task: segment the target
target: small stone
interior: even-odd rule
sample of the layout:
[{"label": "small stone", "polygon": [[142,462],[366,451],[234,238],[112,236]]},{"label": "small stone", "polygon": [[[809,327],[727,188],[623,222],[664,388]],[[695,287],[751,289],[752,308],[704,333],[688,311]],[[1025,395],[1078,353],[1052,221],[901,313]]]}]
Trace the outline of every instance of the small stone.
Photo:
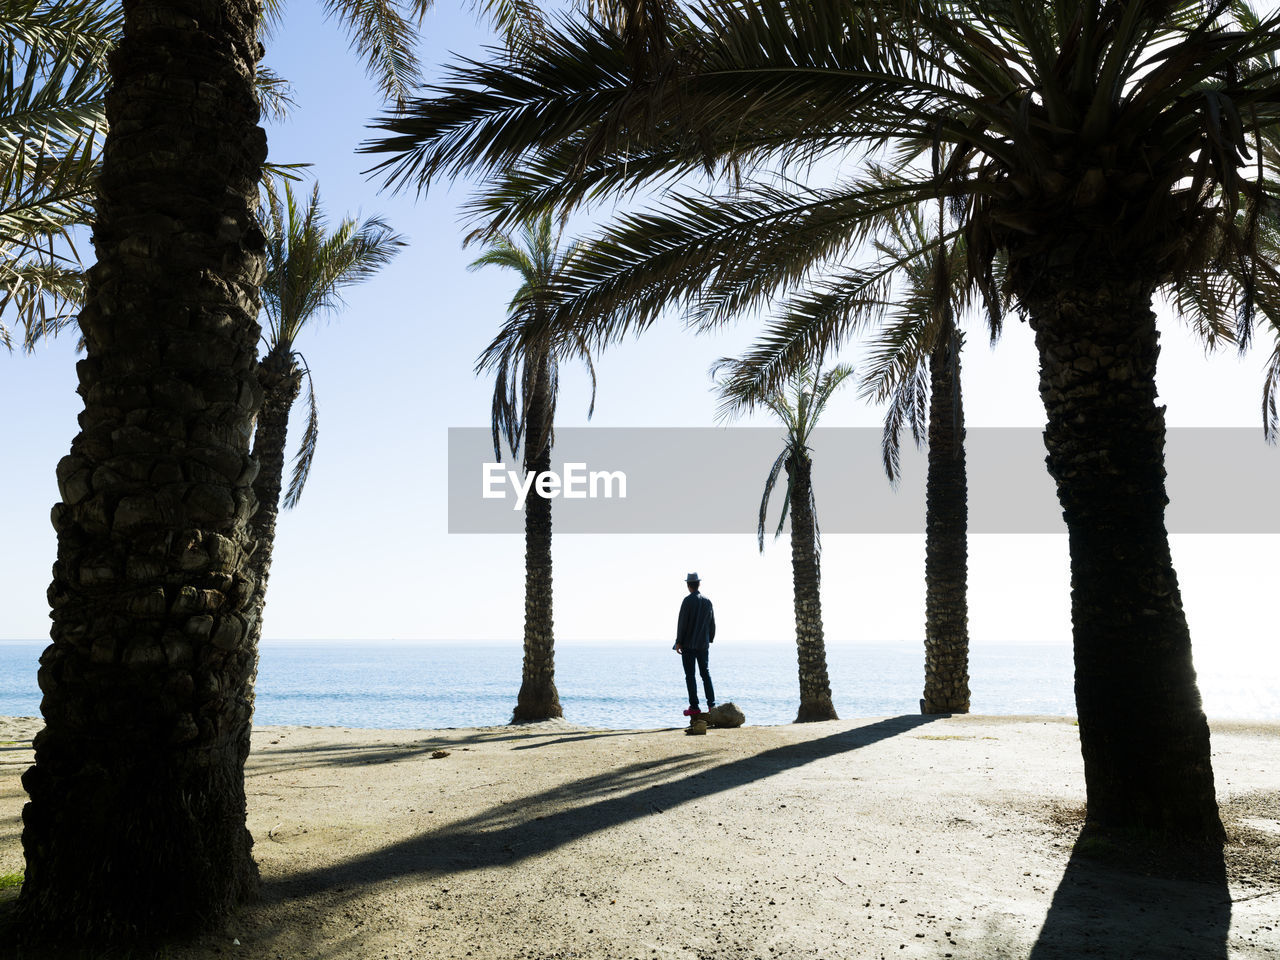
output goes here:
[{"label": "small stone", "polygon": [[734,728],[742,726],[745,721],[745,714],[732,702],[719,704],[704,715],[707,725],[718,728]]}]

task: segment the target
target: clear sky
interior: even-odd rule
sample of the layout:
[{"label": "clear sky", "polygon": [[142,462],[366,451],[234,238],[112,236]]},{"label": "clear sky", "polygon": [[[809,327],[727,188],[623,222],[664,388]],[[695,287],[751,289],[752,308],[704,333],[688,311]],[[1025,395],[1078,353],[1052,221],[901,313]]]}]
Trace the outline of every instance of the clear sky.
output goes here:
[{"label": "clear sky", "polygon": [[[466,185],[437,189],[428,198],[386,195],[360,173],[370,162],[353,154],[380,102],[339,32],[308,2],[289,3],[284,27],[268,45],[267,62],[293,83],[298,106],[291,121],[268,129],[273,161],[311,162],[330,215],[381,213],[411,244],[384,274],[347,294],[347,309],[298,343],[314,375],[321,415],[320,443],[311,479],[299,507],[280,520],[265,625],[267,639],[517,639],[523,628],[523,541],[516,535],[449,535],[446,530],[446,429],[486,426],[492,385],[473,376],[472,364],[503,318],[515,278],[495,269],[470,274],[457,207],[466,196]],[[725,640],[793,643],[789,551],[785,538],[759,554],[749,536],[561,535],[554,545],[557,639],[562,642],[598,640],[670,642],[686,571],[699,570]],[[77,429],[73,336],[28,355],[0,356],[5,495],[0,510],[0,639],[47,636],[45,592],[56,547],[47,512],[57,498],[53,469]],[[1172,542],[1198,658],[1250,656],[1266,674],[1280,673],[1273,642],[1276,536],[1180,535]],[[694,337],[674,317],[643,337],[607,353],[597,365],[599,388],[593,426],[711,426],[716,404],[708,379],[709,364],[746,346],[755,332],[749,322],[712,336]],[[832,535],[823,538],[823,601],[828,642],[921,642],[923,627],[923,537]],[[1070,637],[1066,537],[973,535],[971,539],[971,633],[974,643],[1067,641]],[[1159,386],[1170,426],[1232,426],[1257,428],[1264,350],[1206,358],[1189,331],[1165,312]],[[964,387],[968,426],[1042,426],[1031,331],[1013,319],[994,352],[975,331],[965,352]],[[440,0],[425,26],[424,59],[430,76],[449,51],[474,53],[488,35],[459,3]],[[572,367],[564,372],[558,424],[586,426],[587,377]],[[831,401],[825,426],[877,426],[882,417],[848,390]],[[688,477],[689,498],[713,497],[721,484],[762,485],[764,477],[727,462],[715,475]],[[1224,496],[1231,492],[1232,464],[1221,465]],[[841,492],[817,489],[818,506]]]}]

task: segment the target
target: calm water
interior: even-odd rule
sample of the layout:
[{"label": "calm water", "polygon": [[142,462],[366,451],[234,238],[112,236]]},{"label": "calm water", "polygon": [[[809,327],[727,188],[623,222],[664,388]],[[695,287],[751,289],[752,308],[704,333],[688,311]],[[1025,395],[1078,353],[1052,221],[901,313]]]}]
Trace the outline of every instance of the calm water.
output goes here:
[{"label": "calm water", "polygon": [[[323,725],[382,728],[432,728],[497,725],[508,722],[519,685],[522,652],[518,643],[413,643],[277,641],[263,644],[258,677],[255,722],[262,724]],[[679,723],[686,698],[679,658],[666,644],[563,644],[557,651],[557,684],[567,721],[610,728],[669,726]],[[1074,715],[1071,652],[1067,645],[973,645],[970,664],[973,713]],[[920,650],[897,644],[832,646],[827,650],[835,704],[842,718],[917,714],[923,674]],[[738,703],[751,724],[785,724],[793,720],[798,699],[794,649],[784,645],[738,646],[718,643],[712,647],[711,669],[718,700]],[[1201,690],[1209,717],[1280,720],[1280,692],[1246,663],[1234,669],[1200,671]],[[44,641],[0,641],[0,715],[38,716],[40,696],[34,673]]]}]

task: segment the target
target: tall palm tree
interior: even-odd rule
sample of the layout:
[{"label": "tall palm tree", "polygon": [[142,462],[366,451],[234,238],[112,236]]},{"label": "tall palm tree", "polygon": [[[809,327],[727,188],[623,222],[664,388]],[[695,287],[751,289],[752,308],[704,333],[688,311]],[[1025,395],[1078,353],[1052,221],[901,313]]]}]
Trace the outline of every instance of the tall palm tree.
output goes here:
[{"label": "tall palm tree", "polygon": [[[564,346],[537,336],[534,332],[552,307],[556,283],[577,248],[559,249],[550,212],[525,225],[518,237],[498,231],[488,238],[488,249],[469,266],[472,270],[491,265],[516,271],[522,282],[511,299],[509,320],[478,362],[477,372],[490,371],[496,375],[491,416],[495,459],[501,461],[504,440],[514,456],[523,455],[524,473],[537,475],[550,471],[560,361],[569,353]],[[551,501],[533,484],[524,505],[526,577],[522,680],[511,722],[532,722],[563,716],[554,677],[554,650]],[[590,354],[578,352],[589,363]]]},{"label": "tall palm tree", "polygon": [[[27,868],[18,906],[26,934],[96,943],[217,925],[258,884],[245,817],[243,764],[248,752],[255,665],[251,521],[255,464],[247,445],[262,396],[255,363],[265,239],[254,209],[266,148],[256,81],[262,6],[257,0],[136,0],[123,8],[119,43],[110,57],[101,171],[95,187],[94,241],[99,263],[89,271],[80,321],[87,357],[77,366],[85,409],[70,453],[57,467],[62,501],[52,511],[59,544],[51,589],[52,643],[40,660],[45,729],[24,782],[31,799],[24,810]],[[345,3],[338,12],[357,31],[369,29],[368,54],[411,60],[407,33],[385,32],[382,14]]]},{"label": "tall palm tree", "polygon": [[[920,711],[926,714],[968,713],[970,702],[968,663],[969,642],[967,612],[967,486],[964,419],[960,371],[963,337],[956,320],[968,306],[964,243],[938,244],[935,239],[945,232],[945,209],[938,203],[936,219],[920,208],[897,209],[885,217],[885,230],[875,244],[882,260],[896,264],[893,301],[874,336],[861,394],[876,402],[887,402],[883,439],[884,464],[891,483],[899,479],[901,434],[908,426],[917,445],[927,436],[925,602],[925,681]],[[998,339],[999,327],[992,327],[992,340]]]},{"label": "tall palm tree", "polygon": [[[1090,825],[1217,842],[1223,835],[1214,794],[1208,732],[1191,663],[1190,640],[1164,526],[1163,411],[1155,404],[1156,331],[1152,297],[1212,278],[1224,296],[1204,304],[1203,324],[1229,337],[1238,315],[1245,330],[1275,288],[1273,267],[1256,255],[1261,211],[1274,200],[1257,141],[1280,120],[1280,78],[1271,61],[1280,44],[1280,17],[1260,21],[1239,4],[1193,0],[955,0],[728,3],[705,0],[680,24],[660,65],[633,69],[614,33],[581,20],[551,29],[515,63],[454,64],[449,85],[378,124],[386,133],[365,149],[391,154],[381,168],[391,183],[424,185],[462,171],[498,177],[480,207],[501,222],[547,204],[565,205],[703,171],[726,173],[732,193],[676,192],[657,213],[623,216],[575,269],[580,283],[554,322],[588,324],[607,340],[644,326],[675,300],[710,322],[800,287],[790,303],[786,342],[767,378],[780,382],[798,358],[847,335],[869,278],[844,262],[883,211],[948,197],[958,209],[972,283],[994,316],[1007,294],[1036,332],[1048,459],[1070,535],[1077,702]],[[766,174],[841,152],[880,161],[882,169],[815,188]],[[1008,262],[1002,291],[992,266],[1000,256]]]},{"label": "tall palm tree", "polygon": [[44,727],[23,783],[31,798],[24,811],[25,878],[17,907],[30,933],[97,942],[196,926],[224,917],[258,882],[245,815],[243,764],[249,748],[249,686],[254,660],[246,617],[254,585],[248,572],[253,469],[247,437],[261,395],[255,376],[259,276],[263,265],[263,236],[255,214],[257,185],[267,146],[254,93],[257,4],[246,0],[139,0],[126,6],[124,35],[113,54],[106,112],[109,125],[98,183],[94,237],[99,262],[91,269],[80,324],[87,351],[77,370],[85,406],[79,432],[57,470],[62,501],[52,511],[59,547],[50,592],[53,643],[41,657]]},{"label": "tall palm tree", "polygon": [[299,203],[287,181],[282,183],[283,198],[274,186],[267,186],[266,250],[267,270],[261,291],[267,327],[264,337],[266,350],[257,367],[263,398],[254,433],[253,454],[260,467],[253,487],[258,504],[250,525],[257,544],[249,566],[256,585],[251,611],[253,641],[261,638],[262,618],[281,496],[289,415],[306,379],[308,419],[283,506],[290,508],[297,504],[310,471],[318,438],[318,414],[309,367],[295,346],[298,336],[318,319],[342,308],[342,290],[370,279],[396,256],[405,241],[379,216],[360,221],[346,217],[331,231],[321,204],[318,183],[305,205]]},{"label": "tall palm tree", "polygon": [[119,35],[122,19],[118,5],[96,0],[8,0],[0,5],[0,35],[3,39],[0,69],[4,82],[0,84],[0,345],[11,349],[14,341],[5,319],[22,327],[21,342],[29,349],[41,335],[54,332],[71,319],[83,295],[83,278],[71,243],[70,226],[87,221],[105,122],[106,55]]},{"label": "tall palm tree", "polygon": [[826,405],[834,391],[854,373],[851,367],[839,364],[824,372],[819,368],[802,367],[793,377],[787,389],[755,400],[751,394],[738,391],[740,361],[724,360],[717,367],[723,371],[721,417],[731,417],[759,403],[772,412],[786,428],[787,438],[767,477],[758,516],[758,546],[763,553],[769,501],[779,476],[785,470],[787,482],[775,538],[781,534],[789,509],[791,516],[791,546],[800,700],[796,723],[838,719],[832,700],[824,642],[820,592],[820,536],[812,479],[812,460],[808,443]]}]

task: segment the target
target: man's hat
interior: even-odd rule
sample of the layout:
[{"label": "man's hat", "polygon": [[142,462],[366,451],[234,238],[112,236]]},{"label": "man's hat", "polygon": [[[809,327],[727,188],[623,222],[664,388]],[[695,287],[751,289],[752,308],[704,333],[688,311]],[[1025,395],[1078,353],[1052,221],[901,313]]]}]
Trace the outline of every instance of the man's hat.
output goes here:
[{"label": "man's hat", "polygon": [[700,578],[696,572],[692,572],[687,575],[686,579],[686,583],[700,583]]}]

